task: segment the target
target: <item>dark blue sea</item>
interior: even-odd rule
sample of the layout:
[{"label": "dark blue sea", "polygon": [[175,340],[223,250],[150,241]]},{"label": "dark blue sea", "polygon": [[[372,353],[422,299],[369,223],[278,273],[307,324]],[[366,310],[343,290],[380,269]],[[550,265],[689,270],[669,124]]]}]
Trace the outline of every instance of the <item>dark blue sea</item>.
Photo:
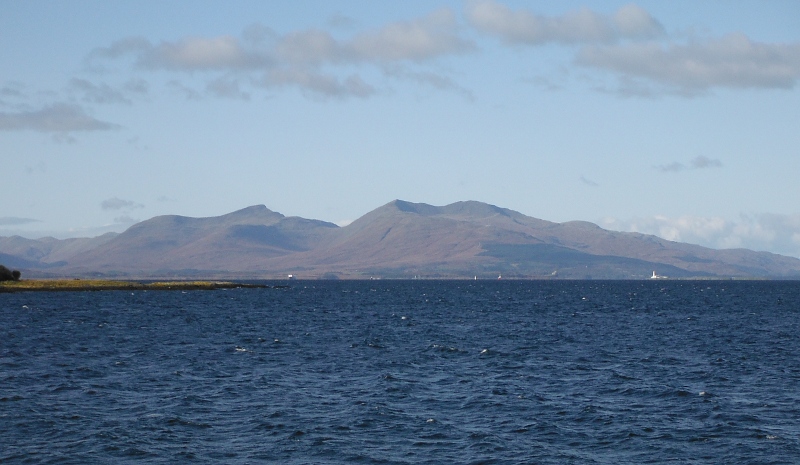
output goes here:
[{"label": "dark blue sea", "polygon": [[285,288],[196,291],[114,291],[0,294],[0,463],[84,463],[475,464],[800,464],[800,282],[679,281],[414,281],[293,281]]}]

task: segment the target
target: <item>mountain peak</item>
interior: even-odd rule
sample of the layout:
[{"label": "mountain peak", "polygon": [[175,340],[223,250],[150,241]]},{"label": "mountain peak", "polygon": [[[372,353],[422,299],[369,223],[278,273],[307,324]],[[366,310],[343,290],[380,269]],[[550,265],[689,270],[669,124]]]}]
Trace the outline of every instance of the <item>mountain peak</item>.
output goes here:
[{"label": "mountain peak", "polygon": [[284,218],[283,214],[270,210],[264,205],[254,205],[217,217],[223,220],[228,221],[263,223],[272,223]]},{"label": "mountain peak", "polygon": [[489,204],[477,201],[460,201],[442,207],[430,205],[425,203],[415,203],[397,199],[384,206],[384,208],[398,210],[402,212],[418,214],[424,216],[444,215],[462,217],[467,217],[484,218],[490,216],[498,215],[509,216],[515,212]]},{"label": "mountain peak", "polygon": [[262,214],[267,213],[267,214],[272,213],[274,214],[275,212],[269,209],[265,205],[261,204],[247,207],[234,211],[222,216],[241,216]]},{"label": "mountain peak", "polygon": [[442,212],[451,215],[470,217],[482,218],[495,215],[510,216],[509,213],[515,213],[515,212],[489,204],[477,201],[459,201],[441,208]]},{"label": "mountain peak", "polygon": [[425,216],[434,215],[440,213],[440,208],[424,203],[416,203],[400,200],[396,200],[387,204],[402,212],[413,213]]}]

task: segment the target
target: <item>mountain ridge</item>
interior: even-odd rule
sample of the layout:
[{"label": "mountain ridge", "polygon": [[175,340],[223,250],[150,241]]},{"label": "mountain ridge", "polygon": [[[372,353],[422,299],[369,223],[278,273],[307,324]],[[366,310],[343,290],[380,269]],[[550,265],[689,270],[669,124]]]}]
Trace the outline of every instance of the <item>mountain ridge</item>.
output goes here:
[{"label": "mountain ridge", "polygon": [[443,206],[394,200],[369,212],[346,226],[277,213],[260,204],[215,217],[197,218],[174,215],[157,216],[133,225],[122,233],[68,240],[0,237],[0,258],[22,269],[24,275],[161,277],[230,276],[255,278],[280,278],[289,274],[311,278],[359,278],[372,277],[409,278],[417,276],[450,278],[487,277],[601,279],[649,279],[653,270],[673,277],[722,278],[800,278],[800,259],[744,249],[714,249],[662,239],[651,235],[607,230],[585,220],[556,223],[524,215],[516,211],[477,201],[462,201]]}]

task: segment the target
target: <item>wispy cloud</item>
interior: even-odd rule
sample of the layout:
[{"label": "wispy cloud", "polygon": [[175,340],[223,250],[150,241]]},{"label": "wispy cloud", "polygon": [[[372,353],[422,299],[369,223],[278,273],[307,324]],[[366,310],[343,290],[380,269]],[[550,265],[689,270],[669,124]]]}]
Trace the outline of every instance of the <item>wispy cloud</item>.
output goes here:
[{"label": "wispy cloud", "polygon": [[32,223],[39,222],[39,220],[29,218],[13,217],[0,217],[0,226],[10,226],[27,224]]},{"label": "wispy cloud", "polygon": [[41,160],[33,164],[25,166],[25,170],[28,175],[32,175],[40,173],[44,173],[47,172],[47,166],[45,162]]},{"label": "wispy cloud", "polygon": [[276,69],[266,73],[257,83],[264,87],[299,87],[302,91],[326,97],[358,97],[363,98],[368,97],[375,93],[375,88],[356,75],[351,75],[344,78],[340,78],[332,74],[320,72],[314,69],[291,68]]},{"label": "wispy cloud", "polygon": [[250,100],[250,93],[243,91],[238,80],[230,78],[221,77],[210,81],[205,88],[213,95],[217,97],[238,100]]},{"label": "wispy cloud", "polygon": [[99,131],[115,129],[119,126],[99,120],[87,114],[83,108],[75,104],[57,103],[37,110],[16,112],[0,112],[0,131],[32,130],[41,132],[64,133],[83,131]]},{"label": "wispy cloud", "polygon": [[454,14],[449,10],[443,9],[434,12],[425,17],[410,21],[392,23],[380,29],[357,36],[348,43],[344,43],[344,49],[357,60],[371,62],[425,61],[442,56],[471,51],[474,47],[472,43],[458,35],[457,23]]},{"label": "wispy cloud", "polygon": [[138,151],[145,151],[150,149],[151,148],[147,145],[142,143],[142,142],[139,136],[135,136],[126,140],[126,143]]},{"label": "wispy cloud", "polygon": [[23,95],[22,89],[22,85],[16,82],[12,82],[7,84],[0,88],[0,96],[7,97],[22,97]]},{"label": "wispy cloud", "polygon": [[115,197],[102,201],[100,205],[102,210],[113,210],[132,209],[143,208],[145,205],[129,200],[125,200]]},{"label": "wispy cloud", "polygon": [[682,163],[677,162],[673,162],[668,164],[656,166],[656,170],[657,169],[662,172],[679,172],[687,169],[687,166]]},{"label": "wispy cloud", "polygon": [[269,64],[270,58],[263,54],[245,49],[237,38],[230,36],[221,36],[209,38],[201,38],[195,37],[183,39],[177,42],[165,42],[155,45],[149,45],[139,50],[137,64],[141,67],[155,69],[168,69],[186,71],[221,70],[259,68]]},{"label": "wispy cloud", "polygon": [[758,42],[739,32],[716,37],[686,39],[668,34],[662,24],[645,10],[633,4],[622,7],[613,14],[607,15],[584,8],[556,16],[544,16],[525,9],[514,10],[492,0],[478,0],[466,3],[465,15],[470,24],[481,33],[498,38],[508,45],[533,47],[549,44],[577,46],[574,63],[584,68],[607,72],[618,81],[616,86],[597,85],[595,90],[615,93],[621,96],[650,98],[666,94],[688,97],[696,96],[717,88],[740,88],[787,89],[795,87],[800,79],[800,43],[772,43]]},{"label": "wispy cloud", "polygon": [[421,85],[439,90],[452,91],[461,95],[466,99],[472,101],[475,99],[474,94],[468,89],[461,86],[453,80],[448,77],[434,73],[425,71],[414,71],[402,66],[384,66],[382,71],[388,76],[415,82]]},{"label": "wispy cloud", "polygon": [[694,158],[691,162],[691,167],[695,169],[714,168],[722,167],[723,166],[720,160],[716,159],[711,159],[707,157],[703,156],[699,156]]},{"label": "wispy cloud", "polygon": [[69,84],[69,90],[80,94],[83,101],[90,103],[108,104],[117,103],[130,104],[132,101],[125,97],[123,93],[113,88],[106,84],[96,84],[84,79],[73,78]]},{"label": "wispy cloud", "polygon": [[721,168],[723,166],[721,161],[717,159],[713,159],[703,156],[698,156],[691,160],[688,165],[678,162],[674,162],[664,165],[655,166],[659,171],[667,173],[672,172],[680,172],[689,169]]},{"label": "wispy cloud", "polygon": [[454,13],[446,8],[420,18],[388,24],[378,29],[361,33],[346,39],[337,38],[327,31],[316,29],[296,31],[281,35],[264,26],[256,25],[247,28],[241,37],[226,35],[214,37],[186,37],[176,41],[155,43],[143,38],[126,38],[91,52],[87,58],[88,67],[101,69],[114,60],[131,59],[134,67],[140,70],[160,70],[178,73],[218,73],[208,84],[207,89],[213,96],[243,98],[249,94],[241,87],[244,82],[266,88],[291,86],[307,92],[329,97],[368,97],[375,93],[375,85],[367,82],[358,72],[358,67],[365,65],[381,69],[386,66],[419,66],[443,56],[465,53],[474,49],[473,43],[462,37]]},{"label": "wispy cloud", "polygon": [[115,217],[114,219],[114,223],[120,225],[131,225],[139,222],[141,220],[133,218],[128,215],[121,215],[123,216]]},{"label": "wispy cloud", "polygon": [[577,63],[584,66],[609,71],[622,78],[636,79],[662,86],[664,90],[690,96],[715,88],[793,88],[800,78],[800,43],[782,44],[761,43],[753,41],[743,34],[735,33],[720,38],[691,41],[685,44],[651,42],[610,45],[596,45],[583,48],[577,56]]},{"label": "wispy cloud", "polygon": [[327,22],[328,25],[333,28],[344,29],[350,29],[356,27],[358,23],[355,19],[348,16],[337,13],[329,18]]},{"label": "wispy cloud", "polygon": [[510,44],[529,45],[541,45],[549,43],[574,44],[606,42],[613,42],[623,39],[643,39],[657,37],[664,34],[664,28],[651,15],[641,8],[632,4],[622,7],[614,15],[603,15],[584,8],[569,12],[561,16],[549,17],[536,14],[528,10],[513,10],[502,4],[489,0],[468,2],[465,12],[468,21],[479,31],[497,37]]},{"label": "wispy cloud", "polygon": [[167,88],[174,93],[183,96],[187,100],[201,100],[202,96],[200,92],[185,85],[181,82],[177,80],[172,80],[167,83]]}]

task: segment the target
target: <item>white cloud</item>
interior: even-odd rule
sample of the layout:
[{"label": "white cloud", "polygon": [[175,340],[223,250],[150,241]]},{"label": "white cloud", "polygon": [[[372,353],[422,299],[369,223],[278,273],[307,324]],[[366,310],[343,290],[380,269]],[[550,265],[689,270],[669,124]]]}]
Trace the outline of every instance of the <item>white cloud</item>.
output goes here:
[{"label": "white cloud", "polygon": [[766,214],[742,215],[737,222],[717,217],[701,217],[688,215],[675,218],[660,216],[623,220],[608,218],[601,221],[600,225],[607,229],[656,235],[668,240],[697,244],[717,249],[728,248],[745,248],[755,250],[769,250],[777,253],[796,257],[800,257],[800,214],[790,215]]},{"label": "white cloud", "polygon": [[392,62],[408,60],[413,61],[422,61],[432,59],[440,56],[471,51],[474,46],[469,42],[458,35],[457,26],[454,14],[450,10],[442,9],[422,18],[413,21],[392,23],[378,30],[357,36],[345,47],[360,60],[367,61],[385,61]]},{"label": "white cloud", "polygon": [[[134,66],[143,70],[162,70],[185,73],[201,72],[226,74],[211,79],[206,89],[214,96],[242,98],[248,93],[240,87],[243,81],[262,87],[296,87],[303,91],[326,97],[367,97],[375,93],[375,86],[363,80],[355,68],[361,66],[375,66],[380,69],[393,64],[407,63],[419,66],[428,61],[444,56],[468,52],[475,48],[473,44],[460,36],[455,16],[450,10],[444,9],[414,20],[392,23],[378,29],[358,34],[348,39],[337,38],[327,31],[315,29],[291,32],[281,36],[265,26],[255,25],[247,28],[240,39],[229,35],[213,37],[191,37],[172,42],[152,43],[144,38],[127,38],[91,52],[87,58],[88,67],[101,68],[110,60],[131,58]],[[242,81],[230,76],[248,78]]]},{"label": "white cloud", "polygon": [[291,64],[296,65],[319,66],[324,64],[339,63],[347,60],[347,51],[330,33],[320,30],[304,30],[290,33],[279,39],[274,46],[273,53],[276,57],[275,66]]},{"label": "white cloud", "polygon": [[0,131],[32,130],[42,132],[69,133],[67,132],[105,130],[115,129],[119,126],[110,123],[104,122],[86,114],[83,108],[77,105],[62,103],[57,103],[38,110],[15,112],[0,112]]},{"label": "white cloud", "polygon": [[645,38],[653,38],[661,36],[665,33],[663,26],[645,10],[634,4],[629,4],[620,8],[614,15],[611,21],[618,33],[621,37],[642,39]]},{"label": "white cloud", "polygon": [[541,16],[526,10],[512,10],[506,6],[490,0],[468,2],[466,9],[466,17],[475,28],[484,33],[498,37],[504,41],[511,44],[540,45],[551,43],[573,44],[603,42],[612,42],[622,39],[640,39],[656,37],[663,34],[663,27],[646,11],[635,5],[626,5],[611,16],[602,15],[585,8],[569,12],[562,16],[554,17]]},{"label": "white cloud", "polygon": [[270,62],[269,58],[254,51],[246,50],[239,40],[231,36],[220,36],[211,38],[187,38],[174,43],[164,42],[155,46],[150,46],[141,53],[138,58],[138,64],[143,67],[157,69],[174,69],[183,71],[214,70],[224,70],[250,68],[262,68]]},{"label": "white cloud", "polygon": [[514,10],[492,0],[476,0],[466,4],[465,15],[472,26],[482,33],[497,37],[507,44],[537,46],[550,43],[581,46],[575,57],[575,63],[586,68],[610,72],[618,81],[614,89],[598,84],[597,90],[629,97],[651,97],[668,94],[690,97],[702,94],[714,88],[770,88],[787,89],[795,87],[800,77],[800,43],[765,43],[754,41],[741,32],[714,38],[694,38],[683,42],[667,35],[662,25],[645,10],[631,3],[609,16],[584,8],[558,16],[543,16],[528,10]]},{"label": "white cloud", "polygon": [[636,43],[604,46],[597,45],[585,47],[577,56],[577,63],[585,66],[609,71],[621,77],[642,80],[662,86],[667,90],[688,95],[693,95],[715,87],[736,88],[793,88],[800,77],[800,43],[774,44],[754,42],[742,33],[734,33],[718,39],[695,40],[685,44]]}]

